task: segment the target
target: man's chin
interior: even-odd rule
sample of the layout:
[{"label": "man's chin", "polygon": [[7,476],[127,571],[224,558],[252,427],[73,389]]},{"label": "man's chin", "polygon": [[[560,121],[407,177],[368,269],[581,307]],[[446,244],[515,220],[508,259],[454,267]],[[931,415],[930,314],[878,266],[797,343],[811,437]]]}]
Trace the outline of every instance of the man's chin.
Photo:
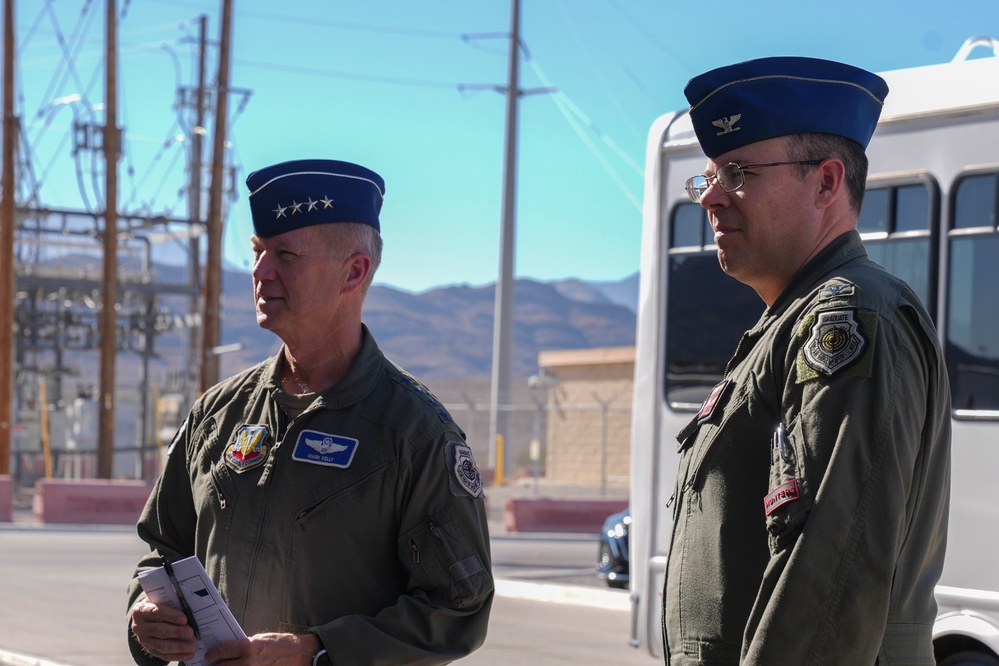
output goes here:
[{"label": "man's chin", "polygon": [[261,328],[265,330],[272,330],[275,323],[273,317],[270,317],[263,313],[257,312],[256,319],[257,325]]}]

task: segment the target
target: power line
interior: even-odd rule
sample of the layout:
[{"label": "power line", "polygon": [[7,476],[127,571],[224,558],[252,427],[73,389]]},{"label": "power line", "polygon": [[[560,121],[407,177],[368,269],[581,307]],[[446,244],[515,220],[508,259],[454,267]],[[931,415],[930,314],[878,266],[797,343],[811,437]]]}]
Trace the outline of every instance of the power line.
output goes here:
[{"label": "power line", "polygon": [[318,68],[277,64],[259,61],[239,60],[235,62],[241,66],[280,72],[296,73],[311,76],[400,85],[430,88],[460,90],[461,84],[448,82],[427,80],[411,79],[397,77],[355,73]]}]

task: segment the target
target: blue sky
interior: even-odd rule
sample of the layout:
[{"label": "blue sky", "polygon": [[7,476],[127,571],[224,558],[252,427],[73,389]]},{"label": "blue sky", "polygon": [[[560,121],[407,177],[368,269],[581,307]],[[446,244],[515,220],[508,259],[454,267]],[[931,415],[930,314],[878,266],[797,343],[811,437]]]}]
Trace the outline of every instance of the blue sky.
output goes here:
[{"label": "blue sky", "polygon": [[[284,0],[234,0],[230,112],[232,154],[238,169],[237,192],[226,221],[226,259],[248,267],[250,223],[243,182],[250,171],[288,158],[325,157],[358,162],[382,174],[388,186],[381,220],[386,251],[376,282],[414,291],[450,284],[495,282],[499,265],[505,98],[493,88],[506,86],[510,5],[498,0]],[[521,89],[555,86],[558,92],[521,97],[517,193],[516,276],[540,279],[618,280],[638,271],[644,163],[648,129],[657,116],[684,106],[683,85],[694,74],[735,61],[770,55],[803,55],[835,59],[878,71],[950,61],[967,37],[999,34],[999,0],[786,2],[706,3],[653,0],[522,0]],[[126,127],[119,209],[186,217],[187,203],[181,194],[189,128],[174,108],[178,87],[195,85],[193,44],[199,15],[207,14],[209,41],[218,41],[221,0],[117,0],[120,13],[119,125]],[[52,208],[93,209],[100,200],[90,177],[93,156],[72,154],[69,132],[74,118],[102,124],[104,2],[83,0],[18,0],[16,10],[18,49],[18,109],[40,187],[39,203]],[[217,52],[211,48],[208,77],[215,76]]]}]

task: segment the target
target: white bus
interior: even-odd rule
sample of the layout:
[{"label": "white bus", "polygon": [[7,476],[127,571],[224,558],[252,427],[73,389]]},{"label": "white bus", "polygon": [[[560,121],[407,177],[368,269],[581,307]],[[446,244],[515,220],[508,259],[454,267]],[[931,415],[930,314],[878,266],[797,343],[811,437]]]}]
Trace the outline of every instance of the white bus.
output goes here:
[{"label": "white bus", "polygon": [[[935,317],[953,391],[953,473],[949,538],[944,571],[937,592],[939,613],[933,633],[938,664],[999,664],[999,226],[999,39],[970,39],[951,63],[882,73],[891,89],[869,149],[870,173],[859,228],[871,258],[906,280]],[[646,166],[633,418],[630,554],[630,589],[634,611],[632,644],[662,655],[661,618],[662,589],[671,528],[666,502],[672,492],[678,459],[675,437],[717,382],[742,333],[754,324],[765,307],[754,291],[722,273],[705,211],[686,197],[684,181],[706,165],[685,110],[660,117],[650,129]]]}]

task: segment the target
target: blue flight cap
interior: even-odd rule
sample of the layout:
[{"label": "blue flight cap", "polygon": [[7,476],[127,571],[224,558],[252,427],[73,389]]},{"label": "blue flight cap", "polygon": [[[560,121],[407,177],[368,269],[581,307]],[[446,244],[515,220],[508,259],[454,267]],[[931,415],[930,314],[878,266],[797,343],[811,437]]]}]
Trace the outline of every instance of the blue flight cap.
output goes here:
[{"label": "blue flight cap", "polygon": [[379,216],[385,190],[384,181],[378,174],[364,167],[343,161],[312,159],[289,161],[266,167],[249,174],[246,180],[255,236],[265,238],[308,226],[328,223],[351,222],[367,224],[380,231]]},{"label": "blue flight cap", "polygon": [[768,139],[795,134],[817,132],[845,136],[866,148],[875,129],[888,89],[886,82],[873,73],[839,62],[803,57],[768,57],[721,67],[692,78],[683,91],[691,106],[690,113],[694,129],[705,155],[712,158],[745,145]]}]

